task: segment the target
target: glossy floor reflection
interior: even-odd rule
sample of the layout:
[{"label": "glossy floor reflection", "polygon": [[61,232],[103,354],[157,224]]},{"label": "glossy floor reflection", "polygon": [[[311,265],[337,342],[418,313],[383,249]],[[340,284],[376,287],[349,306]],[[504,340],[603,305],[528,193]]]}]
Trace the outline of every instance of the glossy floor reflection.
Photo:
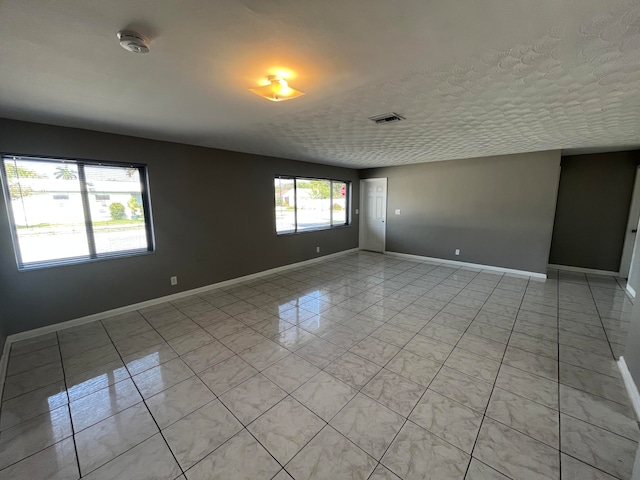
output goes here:
[{"label": "glossy floor reflection", "polygon": [[629,479],[640,435],[614,359],[622,353],[632,305],[614,278],[550,271],[548,281],[434,264],[362,252],[193,296],[13,344],[0,411],[0,479],[266,479],[470,479]]}]

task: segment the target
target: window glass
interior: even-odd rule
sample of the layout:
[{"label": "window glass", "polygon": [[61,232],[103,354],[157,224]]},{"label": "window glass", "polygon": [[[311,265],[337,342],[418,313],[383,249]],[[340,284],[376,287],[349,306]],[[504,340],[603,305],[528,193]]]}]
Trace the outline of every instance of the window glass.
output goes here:
[{"label": "window glass", "polygon": [[342,181],[325,179],[277,176],[275,180],[275,206],[276,232],[282,234],[308,231],[348,225],[348,199],[349,183]]},{"label": "window glass", "polygon": [[2,163],[2,179],[14,240],[14,244],[19,268],[33,267],[95,259],[105,255],[124,254],[153,250],[146,183],[146,171],[143,166],[99,165],[81,161],[5,156]]}]

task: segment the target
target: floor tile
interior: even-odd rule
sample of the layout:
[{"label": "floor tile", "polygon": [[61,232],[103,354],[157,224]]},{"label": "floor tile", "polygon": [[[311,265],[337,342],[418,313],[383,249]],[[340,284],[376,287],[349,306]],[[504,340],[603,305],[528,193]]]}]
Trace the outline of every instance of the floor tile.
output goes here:
[{"label": "floor tile", "polygon": [[368,478],[376,466],[376,461],[329,426],[327,426],[302,449],[286,466],[287,471],[295,478],[303,478],[311,480],[331,478],[337,480],[364,480]]},{"label": "floor tile", "polygon": [[525,480],[540,480],[544,479],[557,480],[560,474],[559,452],[555,449],[506,426],[485,417],[473,454],[476,458],[509,477]]},{"label": "floor tile", "polygon": [[58,382],[64,378],[62,364],[55,362],[34,368],[26,372],[14,375],[6,378],[4,387],[2,400],[5,401],[18,396]]},{"label": "floor tile", "polygon": [[554,448],[559,448],[559,412],[532,401],[499,388],[495,388],[485,415],[501,423],[530,436]]},{"label": "floor tile", "polygon": [[433,434],[411,422],[407,422],[391,445],[381,461],[384,466],[405,480],[434,480],[463,479],[470,459],[468,455],[457,448],[443,441]]},{"label": "floor tile", "polygon": [[437,341],[421,335],[417,335],[405,345],[404,349],[416,354],[424,357],[434,362],[441,364],[445,361],[453,349],[452,345],[442,342]]},{"label": "floor tile", "polygon": [[628,405],[629,399],[623,385],[622,380],[561,362],[560,365],[560,383],[564,384],[613,401],[624,405]]},{"label": "floor tile", "polygon": [[484,412],[489,401],[492,389],[492,385],[464,374],[448,367],[444,366],[429,386],[430,389],[479,412]]},{"label": "floor tile", "polygon": [[319,372],[319,369],[300,357],[294,354],[289,354],[264,370],[261,373],[281,388],[290,393]]},{"label": "floor tile", "polygon": [[250,423],[285,397],[288,394],[262,374],[259,374],[254,376],[237,386],[228,391],[218,398],[245,426]]},{"label": "floor tile", "polygon": [[509,480],[509,478],[485,464],[479,461],[475,458],[472,458],[466,475],[464,480]]},{"label": "floor tile", "polygon": [[143,480],[176,480],[180,474],[180,469],[169,449],[160,434],[156,434],[102,466],[84,478],[91,480],[130,479]]},{"label": "floor tile", "polygon": [[638,443],[567,415],[561,413],[561,437],[562,451],[582,461],[619,478],[630,478],[636,451],[638,447]]},{"label": "floor tile", "polygon": [[6,375],[10,376],[22,373],[47,364],[61,361],[60,351],[57,344],[18,356],[10,356],[7,369]]},{"label": "floor tile", "polygon": [[146,399],[194,375],[192,370],[181,360],[178,358],[152,368],[132,377],[142,396]]},{"label": "floor tile", "polygon": [[181,356],[181,358],[194,372],[198,373],[219,363],[233,356],[233,352],[218,341],[212,341]]},{"label": "floor tile", "polygon": [[158,432],[158,429],[144,403],[139,403],[80,432],[75,435],[78,458],[81,474],[86,475],[106,463]]},{"label": "floor tile", "polygon": [[296,455],[326,424],[322,419],[291,397],[287,397],[248,426],[248,429],[273,456],[283,465]]},{"label": "floor tile", "polygon": [[198,376],[215,394],[219,396],[239,384],[258,373],[258,371],[238,356],[235,355],[199,373]]},{"label": "floor tile", "polygon": [[236,332],[220,339],[220,342],[235,353],[239,353],[265,340],[265,337],[247,327],[244,329]]},{"label": "floor tile", "polygon": [[296,351],[296,354],[300,356],[312,364],[321,369],[325,367],[334,360],[346,352],[346,350],[340,347],[320,338],[315,338]]},{"label": "floor tile", "polygon": [[149,410],[159,427],[163,429],[174,423],[182,418],[215,399],[215,395],[208,389],[200,379],[194,376],[187,379],[147,399],[146,404]]},{"label": "floor tile", "polygon": [[153,330],[129,337],[125,337],[116,341],[114,338],[114,343],[116,348],[122,357],[125,357],[150,347],[165,343],[164,339],[155,331]]},{"label": "floor tile", "polygon": [[503,361],[504,364],[517,368],[536,375],[544,377],[558,383],[558,361],[544,356],[538,355],[513,347],[507,347]]},{"label": "floor tile", "polygon": [[396,326],[387,323],[370,334],[373,337],[401,348],[410,340],[415,336],[415,333],[408,331]]},{"label": "floor tile", "polygon": [[185,470],[194,465],[207,455],[213,451],[242,429],[242,425],[218,400],[214,401],[204,406],[173,424],[163,431],[164,436],[180,465]]},{"label": "floor tile", "polygon": [[164,343],[158,345],[152,346],[122,358],[130,374],[135,375],[173,359],[177,357],[177,354],[168,344]]},{"label": "floor tile", "polygon": [[545,378],[537,376],[503,364],[496,381],[496,387],[506,390],[553,409],[558,409],[558,384]]},{"label": "floor tile", "polygon": [[290,351],[270,340],[266,340],[240,353],[241,358],[258,370],[261,371],[267,368],[283,358],[290,354]]},{"label": "floor tile", "polygon": [[564,385],[560,385],[560,410],[561,412],[600,427],[627,438],[636,441],[640,438],[640,432],[634,414],[631,408],[609,400]]},{"label": "floor tile", "polygon": [[0,410],[0,431],[11,427],[42,414],[60,407],[68,403],[68,398],[63,380],[55,383],[27,393],[13,398],[2,403]]},{"label": "floor tile", "polygon": [[456,370],[489,383],[493,383],[498,373],[500,367],[500,363],[487,358],[456,347],[449,356],[444,365],[448,367]]},{"label": "floor tile", "polygon": [[450,344],[451,345],[455,345],[462,336],[464,332],[444,325],[429,323],[418,332],[420,334],[438,341]]},{"label": "floor tile", "polygon": [[462,450],[470,454],[482,422],[482,414],[460,404],[431,390],[427,390],[408,419]]},{"label": "floor tile", "polygon": [[72,435],[72,430],[68,407],[65,405],[46,414],[43,414],[0,432],[0,469],[4,468],[17,462]]},{"label": "floor tile", "polygon": [[292,396],[311,410],[327,422],[333,418],[356,394],[358,391],[325,372],[321,372],[292,393]]},{"label": "floor tile", "polygon": [[370,336],[360,342],[351,348],[349,351],[361,357],[382,367],[383,366],[400,351],[400,348],[394,345]]},{"label": "floor tile", "polygon": [[142,401],[141,397],[133,382],[129,377],[119,382],[114,384],[71,402],[69,406],[74,429],[76,433],[132,406]]},{"label": "floor tile", "polygon": [[20,341],[11,344],[10,356],[13,357],[36,351],[48,347],[53,346],[58,344],[58,338],[56,332],[51,333]]},{"label": "floor tile", "polygon": [[425,387],[429,385],[432,380],[438,372],[440,368],[439,364],[421,356],[406,350],[401,350],[393,359],[388,362],[385,368]]},{"label": "floor tile", "polygon": [[66,378],[67,392],[70,401],[73,401],[130,377],[129,373],[120,359],[110,363],[81,373],[75,376]]},{"label": "floor tile", "polygon": [[426,389],[422,386],[388,370],[383,369],[364,386],[362,392],[377,401],[404,417],[408,416]]},{"label": "floor tile", "polygon": [[375,459],[380,459],[405,421],[403,417],[363,394],[359,394],[342,409],[338,415],[331,420],[330,425],[352,441]]},{"label": "floor tile", "polygon": [[463,349],[481,356],[483,356],[495,361],[501,361],[506,348],[505,344],[497,342],[473,335],[465,333],[458,343],[457,348]]},{"label": "floor tile", "polygon": [[350,352],[346,353],[327,366],[324,371],[330,374],[354,388],[359,390],[376,374],[381,370],[381,366],[369,361],[362,357]]},{"label": "floor tile", "polygon": [[557,343],[548,341],[540,338],[534,337],[518,332],[513,332],[509,341],[509,346],[517,348],[539,355],[545,356],[554,359],[558,359],[558,347]]},{"label": "floor tile", "polygon": [[215,341],[214,337],[207,333],[205,330],[198,327],[197,329],[190,332],[168,340],[167,342],[180,356],[211,343]]},{"label": "floor tile", "polygon": [[186,472],[188,480],[270,480],[282,468],[258,442],[244,429],[220,447],[196,464]]},{"label": "floor tile", "polygon": [[35,454],[30,456],[19,462],[3,470],[0,470],[0,480],[15,480],[19,479],[40,480],[49,480],[53,479],[64,480],[77,480],[79,477],[79,473],[74,443],[72,438],[67,438]]},{"label": "floor tile", "polygon": [[606,473],[563,453],[561,455],[561,461],[562,473],[561,480],[615,480],[615,477],[611,476]]}]

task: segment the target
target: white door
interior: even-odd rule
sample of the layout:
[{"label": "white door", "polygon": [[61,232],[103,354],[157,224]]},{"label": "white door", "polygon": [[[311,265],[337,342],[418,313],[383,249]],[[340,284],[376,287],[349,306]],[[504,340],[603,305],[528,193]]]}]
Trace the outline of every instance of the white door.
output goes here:
[{"label": "white door", "polygon": [[639,177],[640,171],[640,167],[636,172],[636,177],[630,208],[626,232],[623,246],[623,250],[620,265],[619,277],[628,278],[629,274],[632,257],[640,216],[640,181]]},{"label": "white door", "polygon": [[361,180],[361,203],[362,211],[360,217],[360,248],[366,250],[380,252],[384,252],[385,248],[386,226],[386,216],[387,182],[386,178],[371,179]]}]

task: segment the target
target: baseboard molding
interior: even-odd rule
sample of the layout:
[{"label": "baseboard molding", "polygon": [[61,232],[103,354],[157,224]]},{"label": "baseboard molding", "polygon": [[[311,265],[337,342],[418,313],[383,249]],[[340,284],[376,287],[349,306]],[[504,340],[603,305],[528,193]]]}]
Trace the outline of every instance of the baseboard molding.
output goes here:
[{"label": "baseboard molding", "polygon": [[606,276],[612,276],[617,277],[619,276],[619,272],[601,270],[579,267],[569,266],[554,264],[549,264],[548,268],[572,272],[590,274],[594,274]]},{"label": "baseboard molding", "polygon": [[435,262],[448,265],[452,265],[464,267],[473,268],[511,274],[527,276],[542,279],[546,279],[547,275],[542,273],[526,271],[501,267],[452,260],[408,254],[396,252],[387,251],[383,252],[386,254],[403,258],[425,261]]},{"label": "baseboard molding", "polygon": [[636,295],[636,291],[627,283],[626,287],[625,288],[628,294],[634,299],[635,299]]},{"label": "baseboard molding", "polygon": [[621,356],[617,363],[628,394],[632,404],[634,410],[636,415],[636,420],[640,421],[640,393],[636,384],[629,370],[625,360],[623,356]]},{"label": "baseboard molding", "polygon": [[[224,287],[273,274],[290,270],[324,261],[359,251],[359,247],[334,253],[308,260],[287,265],[228,280],[165,296],[82,317],[11,335],[8,336],[4,348],[2,358],[8,355],[9,348],[12,343],[42,335],[108,318],[117,315],[130,312],[162,303]],[[0,373],[6,371],[6,367]]]}]

